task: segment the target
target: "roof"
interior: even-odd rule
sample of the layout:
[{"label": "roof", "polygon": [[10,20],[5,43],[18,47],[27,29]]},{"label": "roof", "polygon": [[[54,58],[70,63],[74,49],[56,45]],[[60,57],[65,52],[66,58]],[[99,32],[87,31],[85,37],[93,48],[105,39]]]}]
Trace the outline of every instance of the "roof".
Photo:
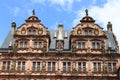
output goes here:
[{"label": "roof", "polygon": [[[107,37],[106,48],[108,48],[106,49],[111,48],[111,52],[113,53],[117,53],[117,45],[116,45],[113,33],[107,31],[105,32]],[[49,52],[55,52],[56,50],[56,43],[57,37],[56,36],[58,33],[58,31],[56,30],[50,30],[50,37],[51,41],[49,49]],[[13,36],[11,32],[12,31],[10,31],[7,36],[2,45],[0,49],[0,52],[7,52],[8,50],[8,48],[9,46],[11,42],[13,46]],[[71,52],[70,47],[68,46],[70,46],[69,42],[70,38],[70,32],[72,31],[66,30],[63,31],[64,39],[64,48],[63,52]],[[55,34],[56,32],[56,35]]]}]

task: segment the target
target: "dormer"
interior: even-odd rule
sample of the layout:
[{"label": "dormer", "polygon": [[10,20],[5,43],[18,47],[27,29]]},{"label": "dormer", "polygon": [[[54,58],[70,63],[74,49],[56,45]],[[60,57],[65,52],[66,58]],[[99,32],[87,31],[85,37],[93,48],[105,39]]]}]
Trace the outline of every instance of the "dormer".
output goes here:
[{"label": "dormer", "polygon": [[[71,32],[70,39],[71,44],[71,48],[72,48],[72,44],[75,43],[76,43],[76,53],[86,53],[86,51],[89,53],[95,53],[99,54],[102,53],[102,48],[101,46],[103,45],[99,45],[103,42],[105,42],[104,44],[104,48],[105,48],[106,40],[107,38],[104,31],[102,30],[104,29],[97,24],[95,24],[95,20],[91,17],[88,15],[88,10],[85,10],[85,14],[86,13],[85,17],[81,18],[83,19],[79,21],[82,23],[77,24],[73,29]],[[96,51],[98,52],[95,52]]]},{"label": "dormer", "polygon": [[[19,50],[18,48],[18,53],[30,52],[33,53],[42,53],[46,51],[47,53],[50,42],[50,36],[49,32],[45,26],[41,23],[40,22],[41,20],[37,17],[35,16],[35,12],[34,10],[32,16],[29,17],[26,21],[26,23],[25,23],[18,27],[18,28],[15,33],[14,38],[14,40],[17,44],[18,42]],[[43,48],[44,46],[44,50]]]}]

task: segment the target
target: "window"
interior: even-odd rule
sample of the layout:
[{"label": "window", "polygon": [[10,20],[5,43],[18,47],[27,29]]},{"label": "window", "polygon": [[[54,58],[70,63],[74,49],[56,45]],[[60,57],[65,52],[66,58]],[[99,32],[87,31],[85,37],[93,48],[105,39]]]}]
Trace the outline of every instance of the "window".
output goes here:
[{"label": "window", "polygon": [[17,70],[20,71],[24,71],[25,69],[25,62],[23,61],[24,62],[19,61],[17,66]]},{"label": "window", "polygon": [[100,43],[98,42],[92,42],[92,48],[95,49],[100,49]]},{"label": "window", "polygon": [[84,49],[86,44],[85,43],[84,41],[78,41],[78,49]]},{"label": "window", "polygon": [[29,30],[28,31],[28,35],[36,35],[36,30],[32,29],[34,30],[31,29]]},{"label": "window", "polygon": [[99,62],[93,62],[93,72],[101,72],[101,63]]},{"label": "window", "polygon": [[92,30],[86,30],[84,31],[85,35],[92,35]]},{"label": "window", "polygon": [[6,71],[4,70],[10,70],[10,61],[3,61],[2,70]]},{"label": "window", "polygon": [[40,71],[40,62],[33,62],[32,69],[34,71]]},{"label": "window", "polygon": [[113,72],[116,72],[117,71],[116,67],[116,63],[113,63]]},{"label": "window", "polygon": [[63,72],[67,72],[66,71],[70,72],[71,70],[71,62],[63,62]]},{"label": "window", "polygon": [[34,42],[34,48],[42,48],[43,47],[42,42]]},{"label": "window", "polygon": [[27,41],[24,41],[20,42],[20,48],[28,48],[28,42]]},{"label": "window", "polygon": [[78,62],[78,71],[81,72],[86,72],[86,62]]},{"label": "window", "polygon": [[55,71],[55,69],[56,63],[54,62],[48,62],[48,71]]},{"label": "window", "polygon": [[116,63],[109,62],[108,65],[108,72],[116,72],[117,71],[116,67]]}]

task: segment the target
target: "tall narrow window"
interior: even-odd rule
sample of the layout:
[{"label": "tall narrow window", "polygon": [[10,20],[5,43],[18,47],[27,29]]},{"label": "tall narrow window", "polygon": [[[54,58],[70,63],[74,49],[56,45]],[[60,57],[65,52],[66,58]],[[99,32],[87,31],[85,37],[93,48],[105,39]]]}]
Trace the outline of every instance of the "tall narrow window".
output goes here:
[{"label": "tall narrow window", "polygon": [[36,69],[36,62],[33,62],[32,69],[34,72]]},{"label": "tall narrow window", "polygon": [[31,30],[30,31],[29,29],[28,34],[31,35]]},{"label": "tall narrow window", "polygon": [[71,64],[72,63],[68,62],[68,71],[71,71]]},{"label": "tall narrow window", "polygon": [[101,72],[101,63],[98,63],[98,72]]},{"label": "tall narrow window", "polygon": [[48,62],[48,71],[51,71],[51,62]]},{"label": "tall narrow window", "polygon": [[78,42],[78,48],[81,48],[81,42]]},{"label": "tall narrow window", "polygon": [[92,31],[90,29],[89,31],[89,35],[92,35]]},{"label": "tall narrow window", "polygon": [[85,42],[82,42],[82,47],[84,50],[85,46]]},{"label": "tall narrow window", "polygon": [[37,48],[37,42],[34,42],[34,48]]},{"label": "tall narrow window", "polygon": [[100,49],[100,45],[98,41],[97,44],[97,49]]},{"label": "tall narrow window", "polygon": [[81,62],[78,62],[78,71],[81,72],[82,71]]},{"label": "tall narrow window", "polygon": [[3,61],[2,71],[3,69],[5,72],[6,68],[6,61]]},{"label": "tall narrow window", "polygon": [[18,65],[17,70],[20,71],[21,66],[21,62],[18,62]]},{"label": "tall narrow window", "polygon": [[116,72],[117,71],[116,67],[116,63],[113,63],[113,72]]},{"label": "tall narrow window", "polygon": [[23,48],[23,42],[20,42],[20,48]]},{"label": "tall narrow window", "polygon": [[25,62],[22,62],[22,71],[26,70],[25,69]]},{"label": "tall narrow window", "polygon": [[83,72],[86,72],[86,62],[83,62]]},{"label": "tall narrow window", "polygon": [[111,63],[108,63],[108,72],[112,72],[112,67]]},{"label": "tall narrow window", "polygon": [[55,71],[55,64],[57,63],[53,62],[52,67],[52,71]]},{"label": "tall narrow window", "polygon": [[28,48],[28,43],[26,41],[24,44],[25,49],[26,48]]},{"label": "tall narrow window", "polygon": [[93,71],[96,72],[97,72],[97,66],[95,62],[93,64]]},{"label": "tall narrow window", "polygon": [[37,71],[40,71],[40,62],[37,62]]},{"label": "tall narrow window", "polygon": [[39,48],[42,48],[42,42],[39,42]]},{"label": "tall narrow window", "polygon": [[63,70],[65,73],[66,69],[66,62],[63,62]]},{"label": "tall narrow window", "polygon": [[36,35],[36,30],[33,30],[33,35]]},{"label": "tall narrow window", "polygon": [[95,42],[92,42],[92,48],[95,49]]}]

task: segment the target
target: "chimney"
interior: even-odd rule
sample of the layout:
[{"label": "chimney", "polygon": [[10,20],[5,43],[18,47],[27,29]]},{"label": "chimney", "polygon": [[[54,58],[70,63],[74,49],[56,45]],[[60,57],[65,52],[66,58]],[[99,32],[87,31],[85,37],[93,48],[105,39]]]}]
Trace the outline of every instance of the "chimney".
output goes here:
[{"label": "chimney", "polygon": [[60,24],[58,26],[58,38],[59,40],[63,40],[63,26],[64,25]]},{"label": "chimney", "polygon": [[107,26],[107,30],[108,32],[112,32],[112,26],[111,22],[108,22]]},{"label": "chimney", "polygon": [[14,22],[12,22],[11,25],[11,33],[14,34],[15,34],[16,27],[16,23]]}]

